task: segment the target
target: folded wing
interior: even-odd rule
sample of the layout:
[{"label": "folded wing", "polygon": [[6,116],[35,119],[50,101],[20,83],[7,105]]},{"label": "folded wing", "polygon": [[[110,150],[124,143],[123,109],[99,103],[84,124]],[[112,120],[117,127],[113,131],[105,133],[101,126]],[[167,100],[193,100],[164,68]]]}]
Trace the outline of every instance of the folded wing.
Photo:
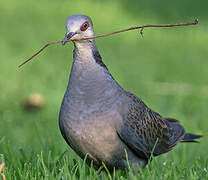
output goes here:
[{"label": "folded wing", "polygon": [[149,159],[155,145],[154,153],[152,154],[156,156],[167,152],[171,150],[179,142],[183,140],[185,133],[184,129],[177,120],[169,118],[163,118],[157,113],[147,107],[139,98],[132,94],[126,91],[126,96],[130,99],[126,107],[127,115],[125,112],[123,115],[123,120],[121,128],[118,130],[118,134],[122,141],[140,157],[145,159]]}]

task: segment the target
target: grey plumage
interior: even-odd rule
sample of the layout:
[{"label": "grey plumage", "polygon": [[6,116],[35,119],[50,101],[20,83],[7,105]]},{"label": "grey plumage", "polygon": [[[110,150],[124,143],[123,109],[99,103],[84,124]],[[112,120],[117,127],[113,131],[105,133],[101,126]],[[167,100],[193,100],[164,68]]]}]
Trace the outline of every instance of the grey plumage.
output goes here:
[{"label": "grey plumage", "polygon": [[[158,142],[153,153],[156,156],[169,151],[181,141],[191,141],[202,136],[199,136],[185,133],[184,129],[177,120],[169,118],[164,118],[159,114],[153,111],[149,108],[136,96],[122,89],[118,83],[112,77],[104,63],[96,47],[94,39],[74,42],[74,59],[66,92],[65,93],[60,112],[59,121],[60,130],[64,138],[71,148],[83,159],[88,153],[88,161],[93,160],[94,167],[99,167],[104,162],[109,169],[118,168],[123,169],[127,167],[127,163],[125,151],[127,152],[129,161],[131,166],[136,167],[140,165],[144,168],[150,157],[153,148],[158,138]],[[63,46],[68,39],[88,37],[94,34],[92,22],[88,16],[80,15],[73,15],[68,18],[66,24],[67,33],[63,41]]]}]

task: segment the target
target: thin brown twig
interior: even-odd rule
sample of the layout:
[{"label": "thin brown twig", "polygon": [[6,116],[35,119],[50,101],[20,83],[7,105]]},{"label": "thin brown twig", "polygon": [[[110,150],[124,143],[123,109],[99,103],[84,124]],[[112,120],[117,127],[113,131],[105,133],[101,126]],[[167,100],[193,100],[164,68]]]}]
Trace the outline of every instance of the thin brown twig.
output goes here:
[{"label": "thin brown twig", "polygon": [[[141,29],[140,34],[143,35],[143,32],[144,28],[151,27],[167,27],[184,26],[194,25],[198,24],[198,19],[196,19],[192,22],[188,22],[172,24],[164,24],[160,25],[162,24],[156,25],[145,25],[133,27],[128,28],[124,29],[109,33],[98,35],[90,37],[77,39],[70,40],[66,40],[65,42],[78,41],[91,39],[96,38],[109,36],[114,34],[118,34],[119,33],[128,31],[137,29]],[[62,43],[62,41],[56,41],[48,43],[45,45],[37,52],[32,56],[26,60],[21,64],[17,67],[21,67],[22,66],[39,54],[46,48],[51,45],[54,44]]]}]

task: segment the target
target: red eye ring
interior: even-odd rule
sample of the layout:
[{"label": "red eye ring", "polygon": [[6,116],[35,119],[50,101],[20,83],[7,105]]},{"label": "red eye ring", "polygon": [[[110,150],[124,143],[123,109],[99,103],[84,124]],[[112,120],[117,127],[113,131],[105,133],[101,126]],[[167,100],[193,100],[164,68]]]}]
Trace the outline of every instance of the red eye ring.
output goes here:
[{"label": "red eye ring", "polygon": [[80,29],[82,31],[86,31],[88,29],[89,25],[89,23],[87,21],[83,23]]}]

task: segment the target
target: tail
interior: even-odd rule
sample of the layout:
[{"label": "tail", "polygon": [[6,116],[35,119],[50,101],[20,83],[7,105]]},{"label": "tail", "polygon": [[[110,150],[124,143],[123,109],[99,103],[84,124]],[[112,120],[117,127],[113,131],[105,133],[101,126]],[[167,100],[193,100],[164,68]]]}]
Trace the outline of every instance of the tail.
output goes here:
[{"label": "tail", "polygon": [[186,133],[182,141],[180,142],[193,142],[197,143],[199,142],[195,140],[198,139],[202,137],[202,135],[197,135],[189,133]]}]

